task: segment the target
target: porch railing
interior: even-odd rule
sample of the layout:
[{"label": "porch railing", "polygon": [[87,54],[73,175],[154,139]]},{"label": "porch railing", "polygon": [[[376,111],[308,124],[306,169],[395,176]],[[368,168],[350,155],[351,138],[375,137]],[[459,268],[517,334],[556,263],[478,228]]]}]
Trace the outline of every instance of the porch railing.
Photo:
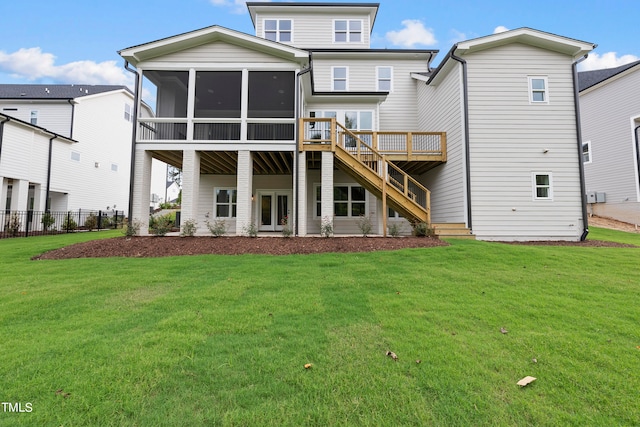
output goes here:
[{"label": "porch railing", "polygon": [[190,138],[195,141],[210,141],[221,142],[245,140],[250,141],[295,141],[295,119],[249,119],[245,120],[229,118],[221,119],[202,119],[158,118],[139,119],[137,141],[184,141]]},{"label": "porch railing", "polygon": [[420,206],[428,212],[430,204],[430,191],[401,169],[392,163],[387,161],[382,153],[373,147],[372,143],[366,142],[367,137],[377,138],[377,132],[364,133],[364,141],[359,133],[353,132],[337,122],[335,118],[302,118],[301,122],[299,140],[299,151],[316,147],[321,150],[334,151],[337,145],[349,153],[363,165],[387,182],[386,184],[393,187],[414,203]]},{"label": "porch railing", "polygon": [[2,210],[0,214],[0,238],[21,237],[40,235],[50,235],[80,231],[100,230],[122,228],[124,223],[124,212],[111,210],[107,211],[95,210],[57,211],[44,212],[40,211],[24,211]]}]

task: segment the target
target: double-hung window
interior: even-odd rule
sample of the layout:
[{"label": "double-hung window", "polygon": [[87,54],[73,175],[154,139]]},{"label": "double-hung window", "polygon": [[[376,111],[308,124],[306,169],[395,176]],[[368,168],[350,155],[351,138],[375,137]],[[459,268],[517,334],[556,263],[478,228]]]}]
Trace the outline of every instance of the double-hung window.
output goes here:
[{"label": "double-hung window", "polygon": [[533,172],[533,182],[534,200],[553,200],[552,183],[552,177],[551,173],[537,172]]},{"label": "double-hung window", "polygon": [[348,90],[348,67],[341,66],[339,67],[332,67],[332,91],[344,91]]},{"label": "double-hung window", "polygon": [[334,20],[334,42],[339,43],[358,43],[362,42],[362,20]]},{"label": "double-hung window", "polygon": [[214,209],[216,218],[235,218],[237,211],[237,190],[234,188],[216,188],[214,195]]},{"label": "double-hung window", "polygon": [[548,80],[546,76],[528,76],[529,86],[529,90],[530,102],[537,104],[545,104],[549,102],[548,85]]},{"label": "double-hung window", "polygon": [[587,141],[582,144],[582,151],[583,163],[590,163],[592,162],[591,141]]},{"label": "double-hung window", "polygon": [[39,124],[38,123],[38,111],[36,110],[32,110],[30,113],[30,124],[35,125]]},{"label": "double-hung window", "polygon": [[380,66],[376,68],[377,80],[377,91],[391,92],[393,89],[392,81],[393,79],[393,68],[389,66]]},{"label": "double-hung window", "polygon": [[366,193],[363,187],[356,185],[342,185],[334,187],[334,215],[337,217],[358,217],[366,214]]},{"label": "double-hung window", "polygon": [[280,42],[292,42],[292,21],[283,19],[282,20],[270,19],[265,19],[264,22],[264,38],[268,40]]}]

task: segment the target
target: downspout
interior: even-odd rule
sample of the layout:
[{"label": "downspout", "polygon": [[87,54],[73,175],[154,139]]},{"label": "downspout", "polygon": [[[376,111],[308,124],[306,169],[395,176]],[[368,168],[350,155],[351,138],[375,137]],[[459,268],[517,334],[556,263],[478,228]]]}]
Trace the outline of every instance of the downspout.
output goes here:
[{"label": "downspout", "polygon": [[463,77],[463,101],[464,123],[464,137],[465,157],[466,179],[467,216],[468,227],[471,231],[473,227],[472,222],[471,190],[470,165],[470,146],[469,123],[468,83],[467,62],[463,59],[456,56],[454,52],[457,48],[457,43],[451,51],[450,57],[462,65]]},{"label": "downspout", "polygon": [[75,108],[75,103],[73,99],[69,99],[67,100],[71,107],[71,118],[70,125],[69,138],[73,139],[73,131],[74,125],[73,127],[74,122]]},{"label": "downspout", "polygon": [[588,220],[585,177],[584,170],[584,165],[582,157],[582,140],[581,123],[579,101],[579,91],[577,65],[588,57],[588,53],[583,56],[572,64],[574,95],[574,99],[576,122],[577,143],[578,153],[578,158],[580,181],[580,186],[582,206],[583,226],[584,226],[580,241],[584,241],[589,233],[588,226]]},{"label": "downspout", "polygon": [[294,160],[293,158],[294,166],[294,195],[293,199],[294,223],[295,224],[294,235],[298,236],[299,232],[298,225],[298,203],[299,181],[298,172],[299,164],[298,160],[299,134],[299,119],[301,116],[301,103],[300,101],[301,95],[300,91],[301,87],[300,80],[301,76],[311,71],[312,67],[311,52],[309,52],[310,58],[308,68],[299,71],[296,75],[296,81],[295,116],[295,126],[294,126],[296,146],[294,150]]},{"label": "downspout", "polygon": [[129,62],[125,60],[124,68],[135,75],[135,85],[134,98],[133,115],[134,119],[132,127],[131,157],[130,166],[129,204],[128,205],[128,220],[133,222],[133,195],[134,189],[135,167],[136,137],[138,121],[138,102],[139,84],[140,76],[137,70],[129,67]]},{"label": "downspout", "polygon": [[45,205],[45,210],[48,214],[50,211],[50,184],[51,180],[52,162],[52,154],[53,140],[57,138],[57,135],[55,135],[49,139],[48,165],[47,170],[47,182],[46,186]]}]

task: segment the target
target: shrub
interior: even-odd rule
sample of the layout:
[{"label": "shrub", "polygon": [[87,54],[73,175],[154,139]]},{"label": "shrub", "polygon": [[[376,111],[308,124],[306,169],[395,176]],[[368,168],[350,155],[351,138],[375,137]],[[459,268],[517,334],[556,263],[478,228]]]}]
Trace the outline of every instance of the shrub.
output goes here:
[{"label": "shrub", "polygon": [[150,217],[150,222],[149,227],[152,234],[156,236],[163,236],[172,229],[173,223],[170,215],[164,215],[157,217]]},{"label": "shrub", "polygon": [[286,216],[281,220],[282,232],[283,237],[288,238],[292,236],[293,232],[292,227],[289,225],[288,220],[288,216]]},{"label": "shrub", "polygon": [[182,229],[181,236],[184,237],[193,237],[195,234],[197,230],[197,222],[193,219],[189,219],[184,222]]},{"label": "shrub", "polygon": [[207,219],[206,224],[206,225],[210,232],[214,237],[219,237],[223,236],[226,232],[226,222],[223,220],[218,219],[213,221],[213,223],[210,223]]},{"label": "shrub", "polygon": [[414,236],[419,237],[433,236],[434,234],[434,230],[426,223],[424,222],[420,222],[413,225],[413,232]]},{"label": "shrub", "polygon": [[53,215],[49,212],[45,212],[42,216],[41,221],[45,231],[48,231],[53,224],[55,223],[55,219]]},{"label": "shrub", "polygon": [[18,234],[22,225],[16,212],[12,212],[7,228],[12,237],[16,237]]},{"label": "shrub", "polygon": [[135,219],[132,221],[128,221],[127,220],[126,225],[123,229],[123,233],[128,237],[131,237],[139,235],[141,224],[139,220]]},{"label": "shrub", "polygon": [[323,217],[321,224],[321,235],[327,238],[333,236],[333,223],[331,219],[327,217]]},{"label": "shrub", "polygon": [[243,229],[244,233],[248,236],[252,238],[253,238],[257,237],[258,233],[258,229],[255,223],[251,222],[250,223],[246,225]]},{"label": "shrub", "polygon": [[363,237],[367,237],[367,235],[371,233],[373,228],[372,223],[369,217],[367,216],[360,216],[358,220],[357,221],[357,225]]},{"label": "shrub", "polygon": [[68,213],[64,220],[62,228],[67,231],[73,231],[77,229],[77,224],[73,218],[72,218],[70,213]]},{"label": "shrub", "polygon": [[90,213],[90,214],[85,220],[84,227],[91,231],[95,228],[97,227],[97,218],[94,213]]},{"label": "shrub", "polygon": [[400,235],[401,227],[399,224],[395,223],[391,224],[390,224],[388,228],[389,232],[389,235],[393,237],[397,237]]}]

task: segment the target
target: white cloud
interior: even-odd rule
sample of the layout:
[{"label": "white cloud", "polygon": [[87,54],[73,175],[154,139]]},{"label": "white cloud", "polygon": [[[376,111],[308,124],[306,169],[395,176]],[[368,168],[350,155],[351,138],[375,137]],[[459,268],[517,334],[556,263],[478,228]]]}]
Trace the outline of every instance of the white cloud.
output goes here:
[{"label": "white cloud", "polygon": [[9,73],[16,77],[34,81],[46,79],[56,83],[91,84],[108,84],[133,86],[133,76],[115,61],[106,61],[98,63],[88,60],[72,62],[60,65],[55,64],[56,57],[51,53],[43,52],[39,47],[33,48],[22,48],[10,54],[0,50],[0,71]]},{"label": "white cloud", "polygon": [[437,43],[432,29],[426,28],[422,22],[418,20],[403,20],[401,23],[404,28],[398,31],[390,31],[386,33],[386,39],[395,45],[410,48],[419,45],[431,46]]},{"label": "white cloud", "polygon": [[456,43],[470,39],[470,38],[467,34],[454,29],[452,29],[451,31],[450,29],[451,38],[449,41],[451,45],[452,45]]},{"label": "white cloud", "polygon": [[[211,4],[215,6],[222,7],[226,7],[230,9],[231,13],[238,14],[242,14],[247,12],[246,0],[210,0]],[[270,0],[256,0],[258,1],[268,1]]]},{"label": "white cloud", "polygon": [[498,26],[494,29],[493,34],[503,33],[504,32],[509,31],[509,28],[508,28],[504,26]]},{"label": "white cloud", "polygon": [[613,68],[639,60],[640,58],[634,55],[629,54],[620,56],[618,57],[616,52],[608,52],[601,55],[594,53],[590,53],[586,60],[585,60],[578,65],[579,71],[584,71],[608,68]]}]

